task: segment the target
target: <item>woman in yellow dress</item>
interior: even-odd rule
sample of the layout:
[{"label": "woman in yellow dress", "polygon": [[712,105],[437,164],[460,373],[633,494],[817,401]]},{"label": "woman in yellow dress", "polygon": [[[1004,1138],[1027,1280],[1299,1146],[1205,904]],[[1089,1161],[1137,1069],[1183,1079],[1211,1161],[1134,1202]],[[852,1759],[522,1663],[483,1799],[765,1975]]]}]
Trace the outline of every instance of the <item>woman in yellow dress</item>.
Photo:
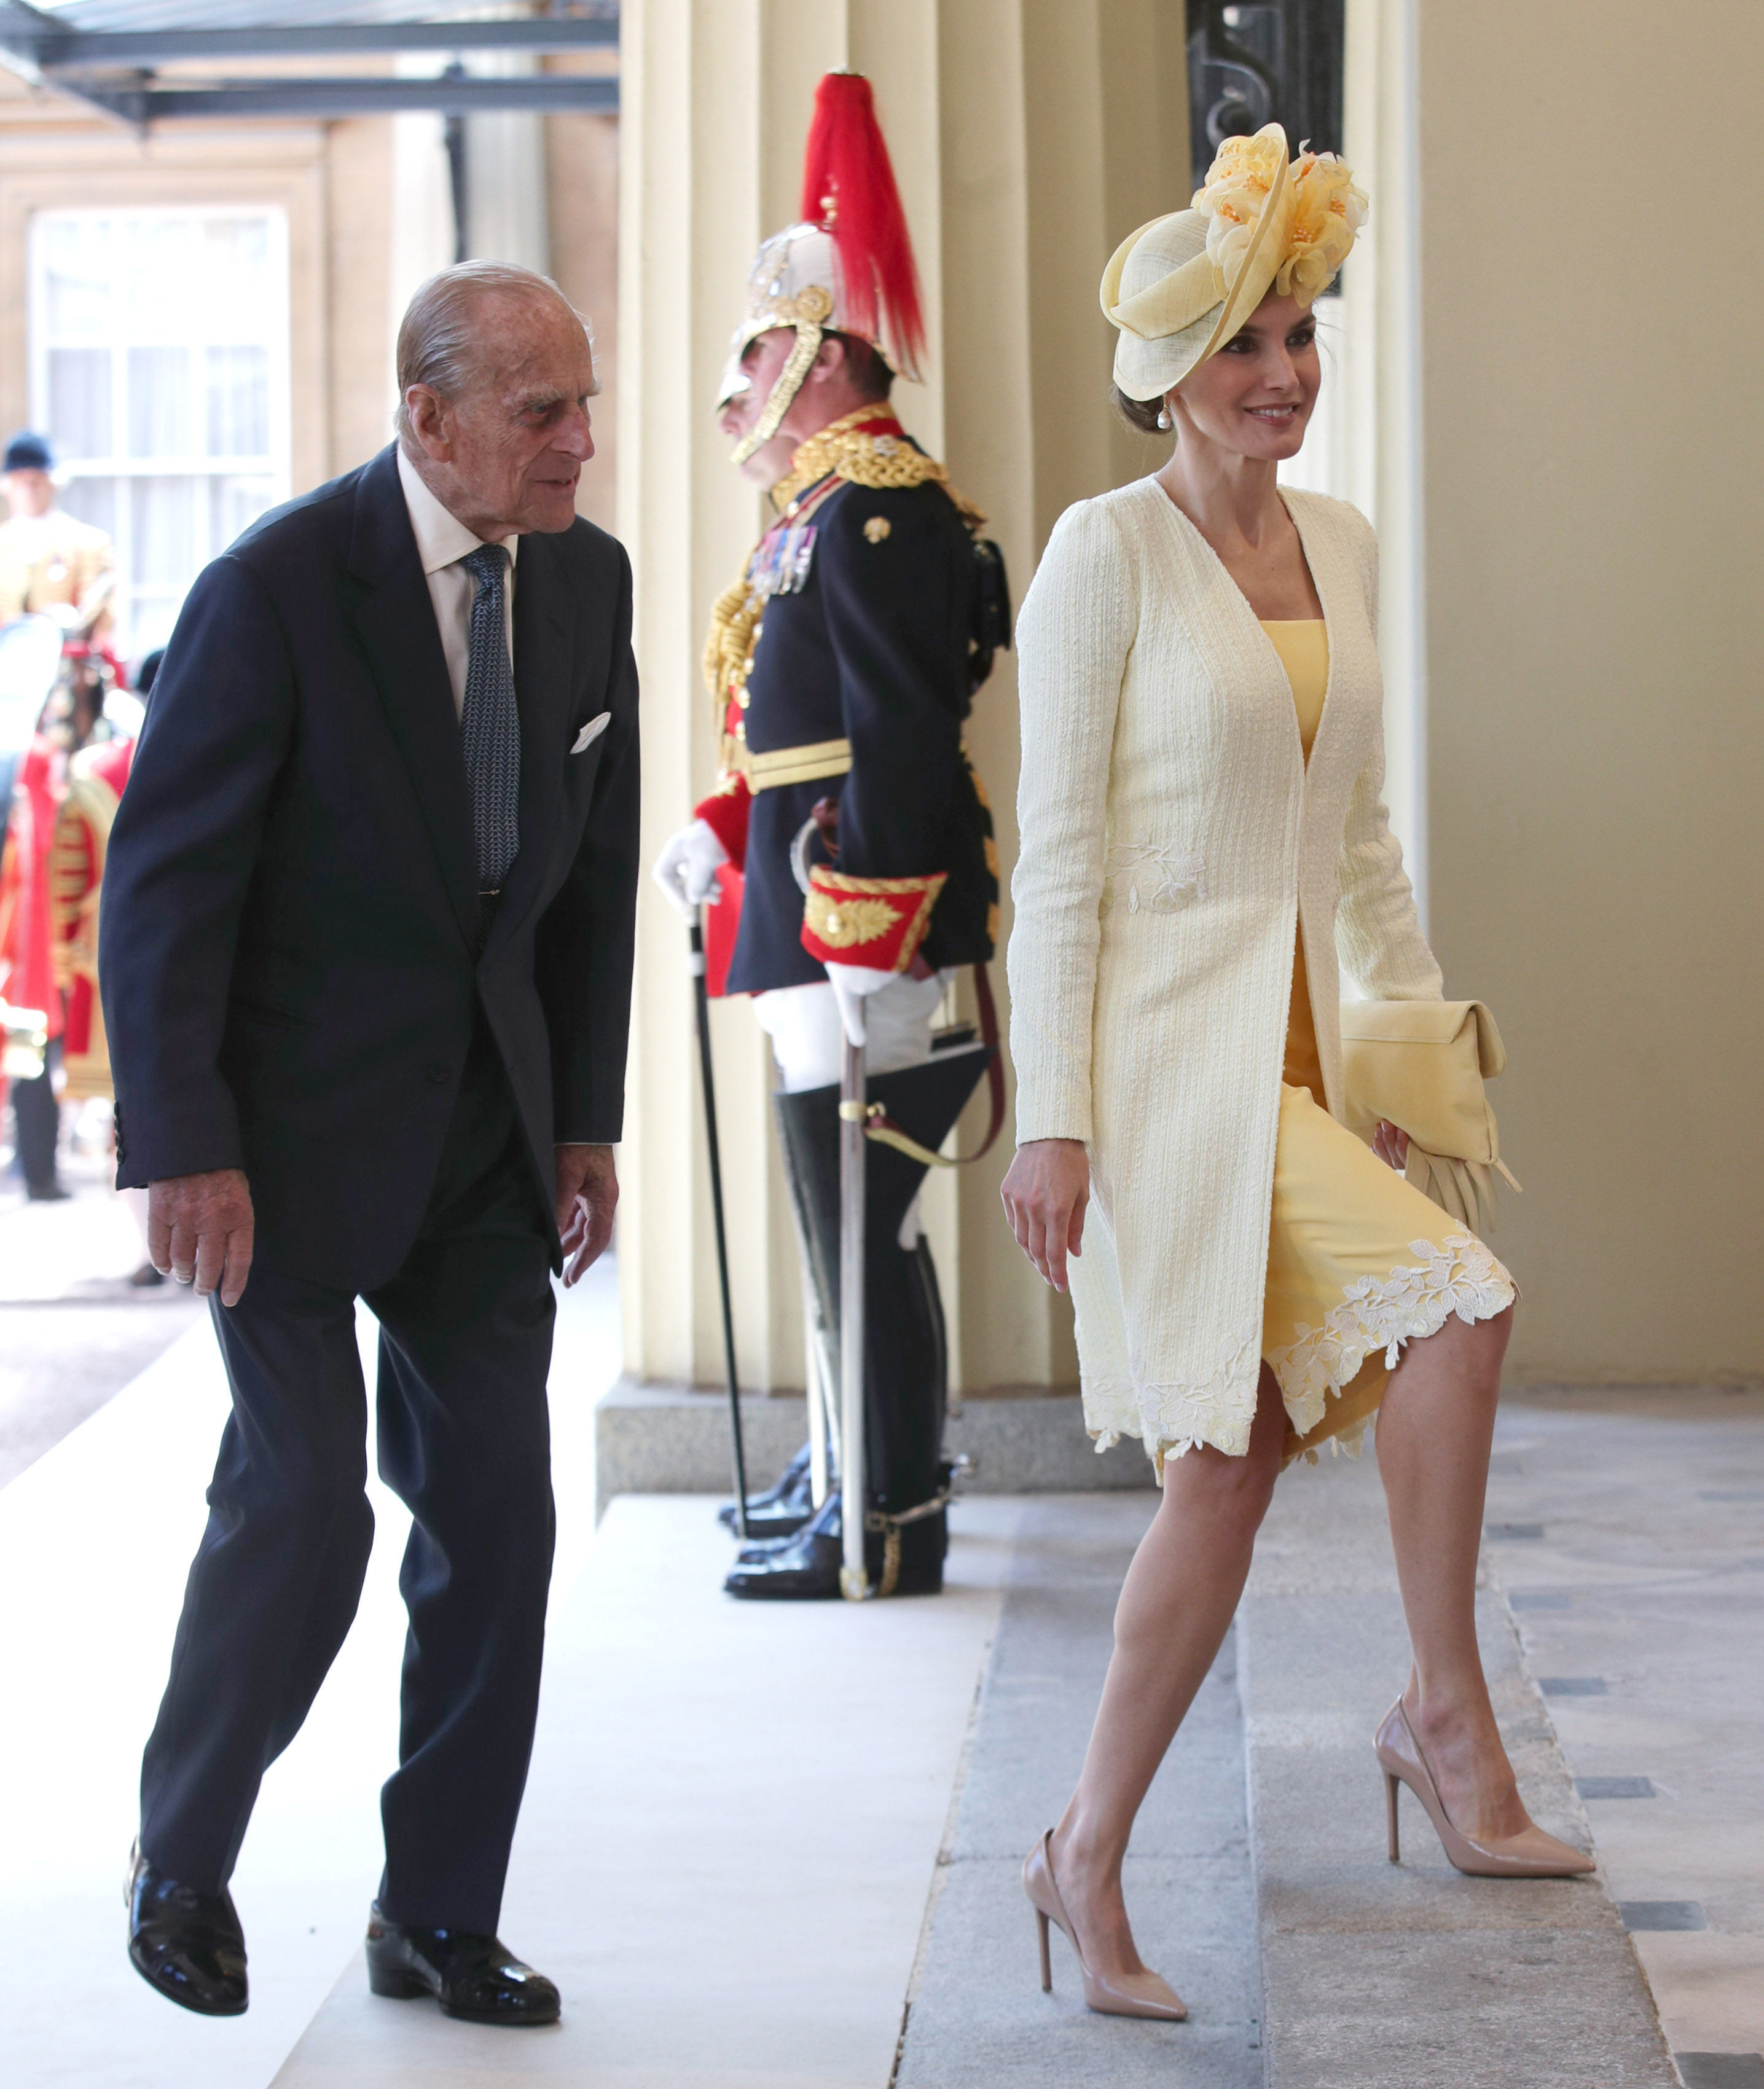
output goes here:
[{"label": "woman in yellow dress", "polygon": [[1192,208],[1142,226],[1110,260],[1101,301],[1117,330],[1116,399],[1131,419],[1176,438],[1161,473],[1068,511],[1057,526],[1024,607],[1019,629],[1024,749],[1011,972],[1018,1148],[1003,1193],[1017,1239],[1047,1281],[1074,1295],[1087,1422],[1101,1443],[1137,1435],[1160,1469],[1164,1499],[1130,1569],[1116,1616],[1115,1648],[1078,1790],[1024,1867],[1045,1947],[1050,1920],[1072,1937],[1093,2009],[1172,2018],[1184,2006],[1134,1950],[1120,1871],[1136,1810],[1235,1613],[1258,1528],[1283,1463],[1379,1420],[1379,1452],[1414,1665],[1376,1742],[1386,1776],[1411,1785],[1461,1869],[1537,1877],[1590,1869],[1590,1861],[1530,1822],[1500,1740],[1475,1643],[1474,1590],[1490,1443],[1515,1286],[1484,1244],[1402,1179],[1403,1135],[1382,1126],[1372,1152],[1344,1128],[1339,1011],[1342,974],[1371,1000],[1439,1000],[1443,989],[1384,812],[1373,533],[1347,504],[1277,487],[1277,465],[1298,451],[1320,381],[1311,306],[1350,247],[1366,201],[1333,156],[1290,155],[1276,125],[1223,148]]}]

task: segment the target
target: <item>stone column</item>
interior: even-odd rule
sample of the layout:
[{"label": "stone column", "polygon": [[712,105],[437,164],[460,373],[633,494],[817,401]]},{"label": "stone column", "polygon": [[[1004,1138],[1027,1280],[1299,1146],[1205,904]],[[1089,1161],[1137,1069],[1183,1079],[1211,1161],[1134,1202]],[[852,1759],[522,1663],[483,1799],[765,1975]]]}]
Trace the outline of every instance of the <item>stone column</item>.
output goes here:
[{"label": "stone column", "polygon": [[[873,80],[923,276],[929,345],[925,384],[896,388],[900,417],[989,515],[1019,600],[1051,525],[1066,505],[1148,469],[1150,454],[1107,410],[1110,333],[1097,307],[1097,283],[1109,251],[1131,226],[1187,199],[1182,9],[1144,0],[633,0],[623,18],[619,514],[638,578],[637,643],[645,688],[645,851],[650,857],[711,782],[715,744],[697,659],[709,608],[762,526],[758,501],[729,465],[709,405],[749,261],[760,238],[793,218],[813,85],[827,68],[849,63]],[[682,928],[656,894],[643,896],[620,1242],[628,1371],[634,1378],[707,1385],[721,1376],[715,1274]],[[1068,1306],[1041,1286],[1006,1231],[996,1192],[1011,1150],[1008,1123],[992,1156],[931,1186],[927,1216],[950,1315],[952,1376],[958,1389],[1072,1384],[1077,1377]],[[767,1052],[745,1006],[713,1010],[742,1369],[753,1389],[800,1385],[802,1345],[794,1237],[769,1126]],[[968,740],[992,799],[1006,878],[1015,860],[1017,729],[1014,660],[1006,656],[976,702]],[[972,1147],[985,1115],[976,1101],[958,1140]],[[991,976],[1007,1019],[1002,957]]]}]

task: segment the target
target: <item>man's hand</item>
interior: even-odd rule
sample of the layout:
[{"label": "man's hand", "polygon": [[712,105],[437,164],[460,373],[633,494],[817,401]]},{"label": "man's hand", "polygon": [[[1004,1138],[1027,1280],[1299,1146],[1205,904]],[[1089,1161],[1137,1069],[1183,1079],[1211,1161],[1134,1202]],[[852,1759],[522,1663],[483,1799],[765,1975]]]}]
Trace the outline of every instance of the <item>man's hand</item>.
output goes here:
[{"label": "man's hand", "polygon": [[704,819],[695,819],[667,840],[653,867],[652,875],[668,900],[689,924],[699,907],[713,899],[717,892],[717,871],[730,858],[720,839]]},{"label": "man's hand", "polygon": [[573,1143],[556,1147],[556,1218],[565,1257],[564,1285],[572,1287],[599,1257],[610,1242],[619,1192],[612,1146]]},{"label": "man's hand", "polygon": [[223,1306],[234,1307],[245,1290],[254,1251],[255,1215],[247,1177],[241,1169],[226,1169],[154,1181],[148,1190],[148,1246],[152,1266],[206,1297],[218,1289]]},{"label": "man's hand", "polygon": [[1062,1293],[1068,1289],[1067,1258],[1079,1256],[1089,1186],[1088,1154],[1084,1143],[1064,1138],[1032,1141],[1019,1146],[1000,1191],[1018,1243],[1045,1280]]}]

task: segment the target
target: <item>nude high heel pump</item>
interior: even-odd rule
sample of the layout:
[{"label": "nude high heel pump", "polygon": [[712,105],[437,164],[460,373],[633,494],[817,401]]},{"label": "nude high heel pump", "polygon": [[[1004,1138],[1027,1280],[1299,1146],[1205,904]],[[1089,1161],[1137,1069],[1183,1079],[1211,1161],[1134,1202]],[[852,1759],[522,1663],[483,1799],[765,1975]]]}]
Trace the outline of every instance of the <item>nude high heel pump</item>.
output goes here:
[{"label": "nude high heel pump", "polygon": [[1037,1917],[1042,1992],[1052,1992],[1049,1922],[1057,1924],[1071,1942],[1079,1963],[1087,2005],[1096,2013],[1170,2021],[1187,2020],[1187,2006],[1161,1977],[1150,1971],[1131,1975],[1098,1975],[1086,1965],[1071,1924],[1066,1913],[1053,1872],[1050,1829],[1034,1845],[1024,1862],[1022,1883]]},{"label": "nude high heel pump", "polygon": [[1478,1842],[1464,1836],[1451,1824],[1399,1697],[1375,1736],[1375,1749],[1385,1778],[1390,1862],[1399,1862],[1398,1785],[1406,1783],[1427,1811],[1451,1864],[1469,1876],[1543,1878],[1573,1877],[1594,1870],[1594,1860],[1531,1824],[1515,1835]]}]

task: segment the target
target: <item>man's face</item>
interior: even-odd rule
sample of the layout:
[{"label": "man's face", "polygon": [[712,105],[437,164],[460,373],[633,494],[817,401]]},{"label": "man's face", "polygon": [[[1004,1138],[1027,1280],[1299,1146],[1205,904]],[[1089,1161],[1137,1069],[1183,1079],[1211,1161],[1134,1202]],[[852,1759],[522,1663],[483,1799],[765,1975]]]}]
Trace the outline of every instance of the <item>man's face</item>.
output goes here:
[{"label": "man's face", "polygon": [[48,513],[54,502],[54,484],[49,474],[43,470],[29,470],[11,472],[0,478],[0,490],[3,490],[10,513],[14,517],[38,517]]},{"label": "man's face", "polygon": [[524,533],[564,531],[575,519],[575,495],[582,466],[594,453],[588,403],[596,388],[591,350],[581,320],[559,299],[490,293],[479,299],[475,315],[486,345],[471,380],[453,401],[441,401],[425,386],[411,387],[406,400],[420,446],[436,465],[444,504],[480,538],[496,542]]},{"label": "man's face", "polygon": [[[776,382],[796,345],[796,330],[788,328],[767,330],[749,342],[741,358],[741,368],[749,382],[719,411],[718,426],[732,443],[740,443],[765,410]],[[782,428],[740,466],[744,476],[767,488],[785,476],[802,436]]]}]

